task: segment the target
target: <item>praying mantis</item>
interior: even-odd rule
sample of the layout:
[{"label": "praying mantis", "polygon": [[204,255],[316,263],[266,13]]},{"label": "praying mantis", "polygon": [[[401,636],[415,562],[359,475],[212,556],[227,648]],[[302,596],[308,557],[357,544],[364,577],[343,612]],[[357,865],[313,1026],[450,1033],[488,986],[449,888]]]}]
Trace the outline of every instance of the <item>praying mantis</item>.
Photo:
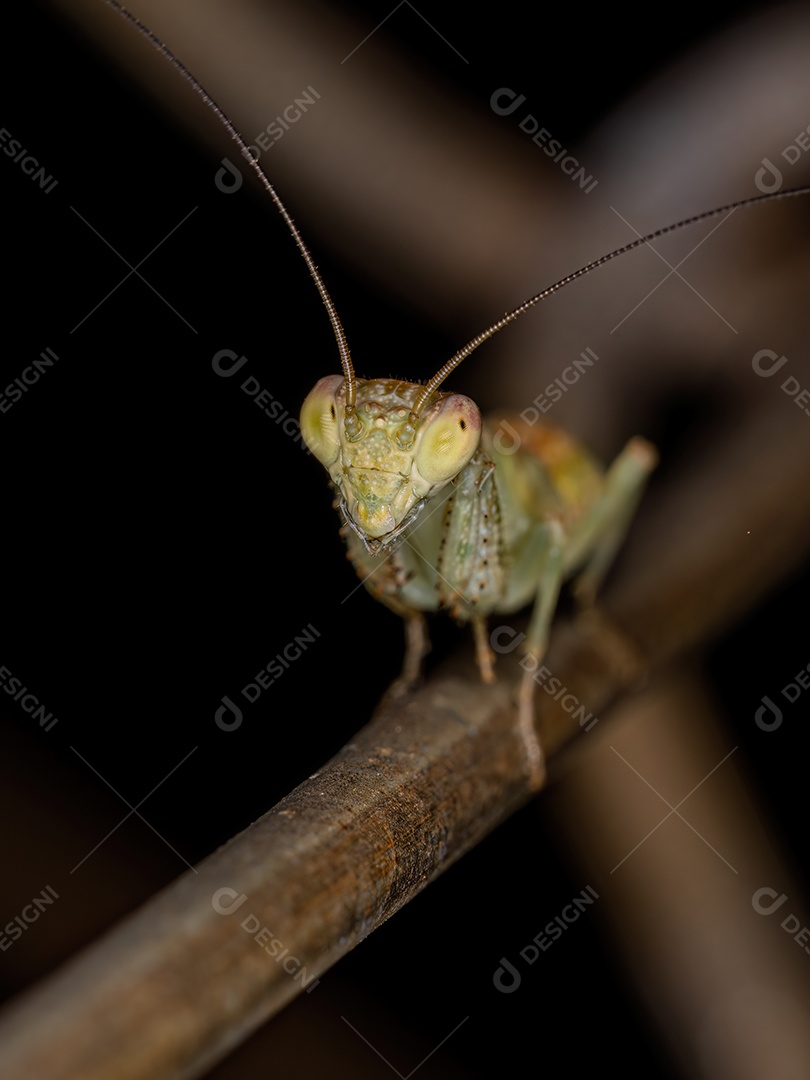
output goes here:
[{"label": "praying mantis", "polygon": [[495,680],[495,656],[488,634],[488,616],[512,614],[532,604],[528,633],[520,636],[524,670],[517,701],[518,725],[525,744],[533,785],[541,786],[545,759],[533,726],[534,673],[547,650],[551,624],[562,583],[575,574],[574,592],[580,603],[591,604],[620,547],[658,456],[645,439],[633,438],[606,471],[581,443],[553,425],[506,416],[483,419],[470,397],[439,390],[451,373],[478,347],[556,291],[607,262],[672,231],[748,205],[806,191],[776,191],[703,212],[635,240],[586,265],[512,309],[472,339],[422,385],[395,379],[357,379],[339,313],[304,239],[251,148],[189,70],[149,30],[114,0],[105,0],[143,33],[183,75],[217,114],[264,185],[302,254],[332,324],[343,373],[322,378],[308,395],[301,409],[301,432],[309,451],[328,470],[350,559],[369,592],[406,621],[406,648],[402,672],[390,691],[397,696],[417,683],[429,647],[425,614],[442,609],[473,628],[479,672],[484,683]]},{"label": "praying mantis", "polygon": [[[494,653],[488,639],[487,615],[512,613],[534,603],[524,650],[532,664],[525,666],[518,703],[519,722],[535,784],[543,782],[543,753],[535,737],[532,718],[533,674],[547,647],[551,622],[562,581],[582,566],[575,588],[581,601],[592,602],[622,540],[657,454],[645,440],[633,439],[605,473],[575,440],[550,425],[532,426],[515,417],[483,420],[474,401],[460,394],[435,394],[442,381],[475,346],[475,341],[445,365],[425,386],[393,380],[356,380],[348,353],[344,359],[344,375],[323,377],[303,402],[301,430],[309,449],[329,473],[344,523],[341,531],[358,574],[374,596],[404,618],[407,630],[404,669],[392,692],[406,690],[417,681],[428,640],[423,612],[445,609],[460,622],[470,622],[475,635],[477,663],[483,682],[494,681]],[[503,439],[505,423],[512,440]]]}]

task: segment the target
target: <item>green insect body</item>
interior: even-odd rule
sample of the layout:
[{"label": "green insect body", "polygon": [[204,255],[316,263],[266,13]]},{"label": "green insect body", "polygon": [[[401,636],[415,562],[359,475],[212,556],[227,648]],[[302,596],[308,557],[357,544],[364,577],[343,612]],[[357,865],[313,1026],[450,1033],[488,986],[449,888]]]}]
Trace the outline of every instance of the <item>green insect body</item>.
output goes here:
[{"label": "green insect body", "polygon": [[357,573],[372,595],[407,620],[406,657],[396,690],[404,690],[416,680],[428,645],[424,613],[443,610],[474,628],[481,678],[492,682],[494,654],[487,635],[487,616],[511,614],[535,602],[530,627],[521,647],[535,662],[526,666],[519,702],[521,727],[532,750],[533,770],[542,775],[542,756],[532,733],[532,674],[544,653],[561,583],[579,568],[583,568],[575,589],[582,600],[591,601],[622,540],[657,454],[645,440],[633,439],[607,472],[573,439],[550,425],[530,425],[515,417],[482,420],[477,406],[463,395],[432,392],[422,413],[414,417],[414,408],[426,387],[392,380],[356,380],[356,402],[347,425],[347,380],[337,375],[322,379],[305,400],[301,413],[301,432],[311,452],[328,470],[344,522],[342,532]]}]

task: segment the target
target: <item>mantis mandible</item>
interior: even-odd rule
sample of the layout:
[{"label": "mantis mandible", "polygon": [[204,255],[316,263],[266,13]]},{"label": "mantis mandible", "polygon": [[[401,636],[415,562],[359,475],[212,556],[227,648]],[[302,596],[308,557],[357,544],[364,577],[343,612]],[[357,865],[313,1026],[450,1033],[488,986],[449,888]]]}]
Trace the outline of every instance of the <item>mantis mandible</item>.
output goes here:
[{"label": "mantis mandible", "polygon": [[604,469],[579,442],[556,427],[504,416],[484,419],[471,398],[439,389],[455,369],[482,344],[558,290],[604,264],[663,235],[732,210],[810,191],[807,187],[772,192],[705,211],[636,239],[570,274],[510,310],[469,341],[423,385],[390,379],[357,379],[340,317],[312,256],[289,212],[237,129],[189,70],[154,34],[116,0],[104,0],[132,24],[170,61],[216,114],[259,177],[289,229],[327,311],[337,344],[343,374],[323,377],[304,400],[300,430],[309,449],[329,473],[351,562],[370,593],[405,620],[406,648],[402,672],[391,691],[400,695],[417,683],[429,645],[425,613],[446,609],[457,621],[472,624],[478,668],[483,682],[494,681],[494,653],[487,634],[487,618],[494,614],[510,614],[534,605],[521,648],[528,659],[518,693],[517,714],[533,786],[542,786],[545,759],[533,726],[534,673],[547,648],[550,628],[562,584],[575,574],[574,593],[580,603],[590,604],[617,554],[658,456],[645,439],[632,438],[609,468]]}]

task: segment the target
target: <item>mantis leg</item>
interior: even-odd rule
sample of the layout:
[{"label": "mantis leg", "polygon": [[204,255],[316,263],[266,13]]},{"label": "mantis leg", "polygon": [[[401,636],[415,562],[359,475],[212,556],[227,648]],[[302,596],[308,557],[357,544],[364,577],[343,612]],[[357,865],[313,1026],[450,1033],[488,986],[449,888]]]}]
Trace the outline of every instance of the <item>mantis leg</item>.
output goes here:
[{"label": "mantis leg", "polygon": [[385,698],[396,698],[404,695],[414,688],[422,676],[422,667],[424,658],[430,650],[430,641],[426,619],[423,613],[410,608],[394,597],[383,596],[381,601],[404,620],[405,634],[405,653],[400,674],[393,682],[386,693]]},{"label": "mantis leg", "polygon": [[545,758],[535,729],[533,704],[535,685],[534,674],[547,648],[550,625],[555,611],[564,574],[564,551],[566,544],[565,533],[559,521],[553,519],[541,527],[545,534],[546,540],[540,562],[537,596],[523,649],[526,655],[522,664],[524,672],[518,694],[518,720],[520,732],[527,754],[532,785],[536,790],[542,786],[545,775]]},{"label": "mantis leg", "polygon": [[476,659],[482,681],[490,684],[495,681],[494,666],[494,654],[489,642],[487,618],[476,614],[471,620],[476,649]]},{"label": "mantis leg", "polygon": [[605,488],[602,496],[572,533],[566,555],[567,568],[572,568],[578,564],[584,565],[573,586],[574,595],[581,604],[591,604],[624,539],[648,478],[657,463],[657,453],[651,445],[640,437],[630,441],[605,474]]},{"label": "mantis leg", "polygon": [[423,660],[430,649],[430,644],[426,620],[422,612],[412,611],[404,612],[406,645],[401,674],[392,685],[391,690],[395,696],[411,689],[421,678]]},{"label": "mantis leg", "polygon": [[385,697],[401,697],[416,685],[421,677],[423,659],[431,648],[426,618],[422,612],[401,598],[402,585],[419,567],[407,546],[380,556],[368,553],[351,529],[344,526],[342,533],[347,541],[348,555],[364,585],[372,595],[405,621],[405,653],[401,673],[390,686]]},{"label": "mantis leg", "polygon": [[573,588],[579,602],[591,602],[609,569],[624,538],[646,482],[657,461],[656,451],[645,440],[637,438],[630,441],[605,475],[602,495],[567,536],[559,523],[553,520],[544,525],[548,537],[540,559],[537,596],[525,644],[524,673],[519,691],[518,708],[520,731],[527,750],[533,782],[541,787],[545,773],[544,756],[535,732],[533,703],[536,673],[547,647],[550,625],[556,606],[561,583],[574,567],[584,566]]}]

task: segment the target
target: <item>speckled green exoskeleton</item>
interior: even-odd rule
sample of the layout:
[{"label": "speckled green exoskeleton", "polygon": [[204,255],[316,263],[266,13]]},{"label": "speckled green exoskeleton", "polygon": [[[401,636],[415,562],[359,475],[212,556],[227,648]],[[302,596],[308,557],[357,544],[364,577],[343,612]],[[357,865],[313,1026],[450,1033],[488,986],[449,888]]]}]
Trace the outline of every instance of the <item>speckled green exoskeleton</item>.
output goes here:
[{"label": "speckled green exoskeleton", "polygon": [[737,208],[810,191],[808,187],[769,193],[705,212],[642,237],[593,262],[525,301],[471,340],[423,386],[393,379],[357,380],[340,319],[314,261],[292,218],[239,132],[185,66],[145,26],[115,0],[107,0],[174,65],[219,117],[260,179],[289,228],[327,310],[337,342],[343,374],[323,377],[308,395],[301,411],[301,430],[308,448],[330,473],[351,561],[370,592],[406,621],[405,665],[393,691],[401,693],[417,681],[428,645],[425,613],[444,609],[473,628],[481,679],[494,680],[494,654],[486,632],[489,615],[511,614],[532,603],[531,619],[520,646],[527,658],[518,696],[518,719],[536,785],[543,780],[543,755],[533,727],[533,674],[545,650],[560,588],[567,577],[577,573],[574,590],[580,601],[591,602],[620,545],[657,456],[652,446],[641,438],[632,439],[611,466],[605,471],[577,441],[552,426],[527,423],[515,416],[483,420],[476,405],[467,397],[438,390],[454,369],[480,345],[552,293],[608,261],[667,233]]}]

